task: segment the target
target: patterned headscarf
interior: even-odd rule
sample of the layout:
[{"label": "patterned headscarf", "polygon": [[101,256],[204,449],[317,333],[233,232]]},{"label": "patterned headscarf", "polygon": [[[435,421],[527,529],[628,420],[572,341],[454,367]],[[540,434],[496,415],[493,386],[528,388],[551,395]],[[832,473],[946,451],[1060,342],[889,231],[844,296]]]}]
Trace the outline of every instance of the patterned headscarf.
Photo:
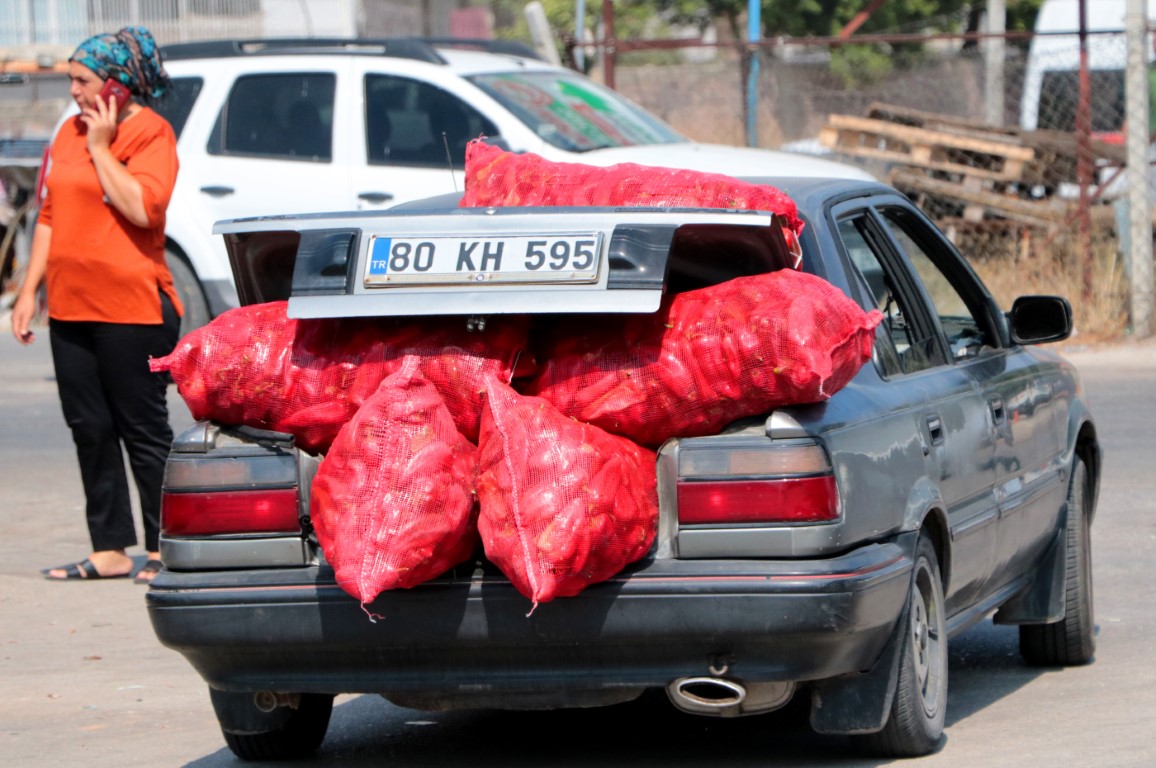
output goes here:
[{"label": "patterned headscarf", "polygon": [[163,95],[170,83],[169,78],[162,65],[159,50],[151,33],[143,26],[124,27],[115,34],[102,34],[91,37],[80,44],[69,60],[78,62],[90,69],[104,80],[114,77],[147,103]]}]

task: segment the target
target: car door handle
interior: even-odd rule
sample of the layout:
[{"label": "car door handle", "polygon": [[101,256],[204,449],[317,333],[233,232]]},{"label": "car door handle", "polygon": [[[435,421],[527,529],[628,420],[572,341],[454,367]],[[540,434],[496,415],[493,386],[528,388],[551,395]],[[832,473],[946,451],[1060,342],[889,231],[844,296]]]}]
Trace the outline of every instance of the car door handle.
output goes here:
[{"label": "car door handle", "polygon": [[932,414],[926,417],[926,422],[931,443],[931,445],[937,446],[944,444],[944,433],[942,420],[938,415]]},{"label": "car door handle", "polygon": [[989,399],[989,406],[993,417],[994,425],[1002,425],[1006,420],[1006,413],[1002,398],[998,396],[994,396]]},{"label": "car door handle", "polygon": [[221,197],[233,194],[236,190],[232,187],[226,186],[207,186],[199,188],[201,192],[214,197]]},{"label": "car door handle", "polygon": [[358,195],[358,199],[375,204],[385,203],[393,199],[394,195],[392,193],[382,192],[363,192]]}]

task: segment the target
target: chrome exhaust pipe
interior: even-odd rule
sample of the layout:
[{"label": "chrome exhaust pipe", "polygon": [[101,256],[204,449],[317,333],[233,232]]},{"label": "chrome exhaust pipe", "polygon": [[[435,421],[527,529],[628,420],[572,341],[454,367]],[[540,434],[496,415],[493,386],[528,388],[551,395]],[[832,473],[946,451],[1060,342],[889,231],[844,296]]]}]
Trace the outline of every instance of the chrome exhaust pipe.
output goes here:
[{"label": "chrome exhaust pipe", "polygon": [[764,682],[747,684],[731,678],[699,676],[680,678],[673,681],[666,688],[668,697],[676,708],[688,713],[721,717],[730,717],[768,712],[780,708],[788,702],[794,693],[795,686],[793,682]]},{"label": "chrome exhaust pipe", "polygon": [[689,677],[675,680],[667,686],[668,695],[677,708],[691,713],[721,715],[727,710],[739,710],[747,695],[745,687],[738,682],[724,678],[706,677]]}]

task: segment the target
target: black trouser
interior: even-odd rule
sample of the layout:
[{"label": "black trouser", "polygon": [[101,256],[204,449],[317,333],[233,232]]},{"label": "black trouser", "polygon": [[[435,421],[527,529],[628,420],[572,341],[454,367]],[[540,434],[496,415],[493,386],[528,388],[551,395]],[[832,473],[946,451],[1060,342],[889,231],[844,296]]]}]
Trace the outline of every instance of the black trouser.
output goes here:
[{"label": "black trouser", "polygon": [[167,377],[149,372],[148,358],[168,355],[177,343],[180,320],[170,300],[162,294],[163,325],[50,321],[50,340],[63,414],[74,438],[86,500],[86,513],[93,551],[129,548],[137,543],[122,447],[122,440],[136,484],[142,513],[146,551],[156,552],[159,545],[161,491],[165,462],[173,439],[166,399]]}]

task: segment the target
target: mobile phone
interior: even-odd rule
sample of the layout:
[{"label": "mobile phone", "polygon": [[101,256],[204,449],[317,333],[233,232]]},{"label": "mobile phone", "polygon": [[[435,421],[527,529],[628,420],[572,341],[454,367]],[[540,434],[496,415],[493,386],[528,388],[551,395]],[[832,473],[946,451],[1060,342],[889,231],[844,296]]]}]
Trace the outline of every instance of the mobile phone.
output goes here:
[{"label": "mobile phone", "polygon": [[123,113],[124,108],[130,99],[131,95],[128,87],[112,77],[105,81],[99,96],[105,101],[106,105],[116,102],[118,115]]}]

